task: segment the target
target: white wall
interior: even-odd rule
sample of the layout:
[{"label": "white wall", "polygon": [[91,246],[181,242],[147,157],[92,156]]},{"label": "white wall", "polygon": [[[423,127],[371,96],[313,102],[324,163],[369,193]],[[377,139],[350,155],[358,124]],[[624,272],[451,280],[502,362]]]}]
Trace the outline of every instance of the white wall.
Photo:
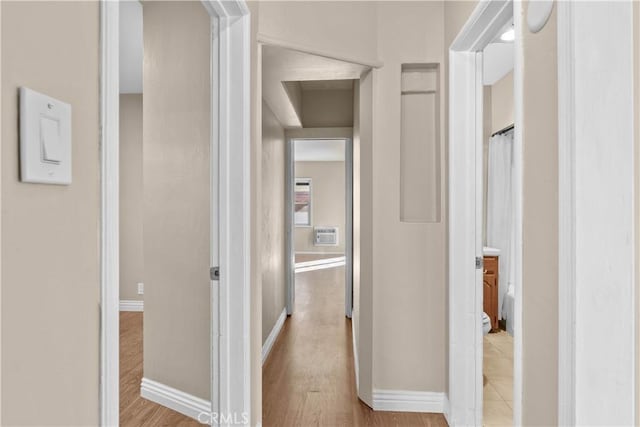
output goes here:
[{"label": "white wall", "polygon": [[[332,253],[339,253],[344,254],[345,248],[345,219],[346,215],[345,208],[345,161],[299,161],[295,163],[295,177],[312,178],[311,227],[295,227],[295,252]],[[337,226],[339,230],[339,240],[337,246],[314,246],[314,228],[319,226]]]}]

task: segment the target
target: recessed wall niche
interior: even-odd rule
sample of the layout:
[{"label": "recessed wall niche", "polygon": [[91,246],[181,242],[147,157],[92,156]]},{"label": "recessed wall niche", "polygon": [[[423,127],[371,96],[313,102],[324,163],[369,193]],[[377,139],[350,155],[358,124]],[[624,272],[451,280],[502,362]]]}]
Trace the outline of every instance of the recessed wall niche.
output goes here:
[{"label": "recessed wall niche", "polygon": [[441,222],[441,195],[440,115],[439,102],[440,91],[439,82],[439,65],[432,63],[427,64],[403,64],[401,70],[401,128],[400,151],[400,218],[401,222],[420,223]]}]

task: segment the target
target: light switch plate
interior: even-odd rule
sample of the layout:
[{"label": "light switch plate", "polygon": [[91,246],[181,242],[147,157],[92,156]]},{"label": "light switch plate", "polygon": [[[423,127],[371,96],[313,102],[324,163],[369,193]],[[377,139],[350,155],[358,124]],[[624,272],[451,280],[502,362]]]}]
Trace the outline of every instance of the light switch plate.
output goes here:
[{"label": "light switch plate", "polygon": [[72,183],[71,122],[71,105],[24,87],[20,87],[20,167],[21,181],[29,183],[68,184]]}]

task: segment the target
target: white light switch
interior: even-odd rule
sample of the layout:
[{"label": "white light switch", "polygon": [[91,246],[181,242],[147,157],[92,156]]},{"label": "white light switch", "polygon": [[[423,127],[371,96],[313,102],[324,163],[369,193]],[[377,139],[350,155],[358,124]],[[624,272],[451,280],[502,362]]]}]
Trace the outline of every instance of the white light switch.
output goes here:
[{"label": "white light switch", "polygon": [[42,158],[46,162],[50,162],[58,164],[61,161],[62,157],[60,142],[59,127],[59,123],[57,120],[46,117],[41,117],[40,121],[41,127]]},{"label": "white light switch", "polygon": [[71,105],[24,87],[20,91],[20,151],[21,181],[32,183],[71,184],[71,153]]}]

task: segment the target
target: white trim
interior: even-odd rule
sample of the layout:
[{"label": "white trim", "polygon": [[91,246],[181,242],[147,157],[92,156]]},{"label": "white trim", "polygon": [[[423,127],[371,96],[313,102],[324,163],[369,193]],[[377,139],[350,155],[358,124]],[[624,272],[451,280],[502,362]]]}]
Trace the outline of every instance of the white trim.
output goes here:
[{"label": "white trim", "polygon": [[378,60],[370,60],[362,58],[350,57],[333,53],[330,53],[298,44],[288,41],[280,39],[260,33],[257,33],[257,42],[263,44],[270,45],[308,54],[341,61],[373,68],[380,68],[385,64]]},{"label": "white trim", "polygon": [[119,307],[119,311],[124,312],[143,312],[144,308],[144,301],[138,300],[120,300]]},{"label": "white trim", "polygon": [[264,364],[273,346],[283,327],[287,317],[286,307],[281,313],[276,322],[270,333],[264,343],[262,347],[262,364]]},{"label": "white trim", "polygon": [[[522,425],[523,387],[523,329],[522,325],[523,309],[523,196],[524,189],[523,182],[524,163],[523,142],[524,130],[526,126],[524,119],[524,90],[523,85],[524,67],[524,53],[522,41],[523,28],[521,19],[514,19],[514,30],[516,35],[514,42],[514,124],[518,123],[514,128],[513,165],[514,170],[513,183],[516,189],[514,202],[515,238],[515,257],[513,261],[515,284],[514,323],[513,408],[513,423],[517,426]],[[522,1],[513,1],[513,17],[522,16]]]},{"label": "white trim", "polygon": [[352,339],[353,353],[354,360],[355,380],[355,384],[358,397],[359,395],[359,364],[358,351],[356,337],[354,320],[351,318]]},{"label": "white trim", "polygon": [[445,394],[444,398],[443,407],[443,415],[448,425],[452,425],[451,421],[450,412],[450,403],[447,395]]},{"label": "white trim", "polygon": [[636,263],[635,230],[637,218],[635,205],[635,157],[634,124],[633,40],[632,1],[613,2],[559,2],[558,8],[559,188],[559,334],[558,423],[574,425],[634,425],[638,402],[636,386],[636,332],[635,267]]},{"label": "white trim", "polygon": [[353,303],[353,138],[346,138],[345,142],[345,196],[345,251],[345,317],[352,319]]},{"label": "white trim", "polygon": [[219,250],[220,263],[219,334],[219,375],[212,380],[212,396],[218,396],[219,405],[214,399],[212,409],[219,413],[245,413],[251,420],[251,332],[250,328],[251,286],[251,199],[250,184],[251,178],[250,155],[250,17],[245,1],[207,0],[218,13],[219,21],[218,45],[219,53],[219,126],[219,229],[220,233]]},{"label": "white trim", "polygon": [[285,244],[286,258],[285,262],[286,272],[286,310],[288,315],[293,314],[295,299],[295,234],[294,213],[294,202],[293,197],[294,191],[295,169],[295,149],[294,138],[290,138],[286,140],[285,153],[285,188],[286,192],[285,197],[285,218],[286,240]]},{"label": "white trim", "polygon": [[100,426],[118,425],[119,421],[119,2],[102,0],[100,4],[101,67],[100,88],[101,141],[100,139],[101,161],[101,280],[100,288],[101,300],[100,357]]},{"label": "white trim", "polygon": [[573,161],[575,154],[575,141],[573,127],[566,124],[575,122],[574,112],[573,53],[572,15],[573,5],[569,2],[558,2],[557,7],[558,59],[558,125],[559,173],[558,177],[559,187],[559,290],[558,317],[559,326],[558,339],[558,425],[575,425],[575,338],[574,334],[575,310],[575,176]]},{"label": "white trim", "polygon": [[415,391],[393,390],[386,390],[374,389],[372,394],[373,398],[373,409],[379,411],[412,412],[444,413],[447,399],[444,392],[427,392]]},{"label": "white trim", "polygon": [[199,421],[198,418],[202,413],[207,415],[202,419],[208,419],[211,412],[211,402],[184,392],[161,383],[142,377],[140,392],[141,397],[178,412],[186,416]]},{"label": "white trim", "polygon": [[[451,425],[482,425],[482,331],[481,327],[482,297],[482,272],[475,268],[474,257],[482,257],[481,232],[481,209],[478,205],[482,183],[481,164],[482,130],[482,50],[504,26],[513,19],[513,2],[508,0],[480,1],[449,49],[449,210],[449,393],[447,407],[448,420]],[[516,401],[521,395],[521,363],[514,362],[514,394]],[[516,120],[516,130],[519,126],[522,98],[521,86],[515,90]],[[520,81],[522,55],[516,51],[514,73],[516,82]],[[514,145],[521,144],[521,132],[516,131]],[[519,414],[517,408],[514,412],[514,424],[520,425]],[[516,355],[521,354],[516,348]]]}]

